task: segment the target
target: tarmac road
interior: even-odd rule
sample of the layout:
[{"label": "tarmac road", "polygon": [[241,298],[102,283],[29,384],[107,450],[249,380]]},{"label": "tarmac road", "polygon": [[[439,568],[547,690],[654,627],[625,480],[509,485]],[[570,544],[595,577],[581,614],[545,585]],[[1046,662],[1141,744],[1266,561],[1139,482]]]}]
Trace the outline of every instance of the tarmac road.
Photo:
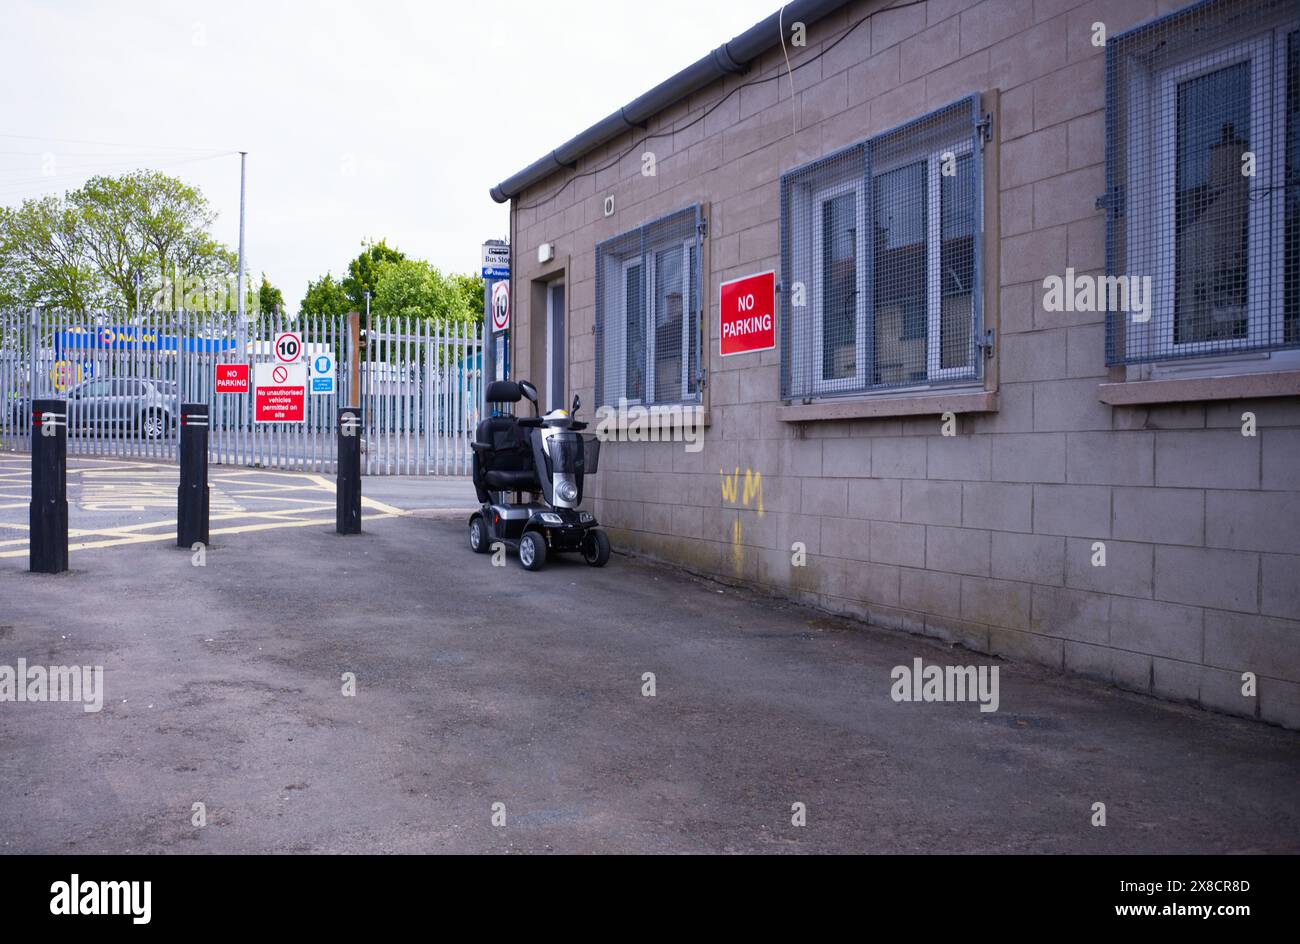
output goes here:
[{"label": "tarmac road", "polygon": [[[69,575],[29,575],[25,559],[0,559],[0,665],[103,665],[106,697],[99,713],[68,703],[0,702],[0,852],[743,852],[1300,852],[1300,739],[1292,732],[1122,693],[1100,685],[828,617],[617,555],[602,571],[567,558],[534,575],[468,552],[461,512],[421,511],[425,492],[411,481],[383,499],[401,514],[368,518],[363,536],[338,537],[324,524],[215,536],[203,567],[163,540],[75,551]],[[891,668],[924,662],[999,666],[999,709],[982,713],[974,703],[897,703],[890,698]],[[1090,825],[1098,801],[1106,805],[1107,826]],[[806,826],[791,825],[795,803],[806,805]],[[343,695],[343,674],[355,674],[356,695]],[[206,826],[193,826],[195,803],[204,803]],[[655,696],[643,695],[646,672],[654,673]]]}]

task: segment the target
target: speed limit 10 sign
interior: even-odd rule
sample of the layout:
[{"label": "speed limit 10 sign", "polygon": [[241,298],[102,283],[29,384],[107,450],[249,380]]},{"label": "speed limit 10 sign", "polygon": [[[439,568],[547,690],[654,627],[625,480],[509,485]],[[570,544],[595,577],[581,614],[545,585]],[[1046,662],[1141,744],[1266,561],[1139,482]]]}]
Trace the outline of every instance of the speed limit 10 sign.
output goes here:
[{"label": "speed limit 10 sign", "polygon": [[274,350],[277,360],[284,363],[297,363],[301,357],[304,350],[300,334],[289,332],[285,332],[277,335],[274,344]]}]

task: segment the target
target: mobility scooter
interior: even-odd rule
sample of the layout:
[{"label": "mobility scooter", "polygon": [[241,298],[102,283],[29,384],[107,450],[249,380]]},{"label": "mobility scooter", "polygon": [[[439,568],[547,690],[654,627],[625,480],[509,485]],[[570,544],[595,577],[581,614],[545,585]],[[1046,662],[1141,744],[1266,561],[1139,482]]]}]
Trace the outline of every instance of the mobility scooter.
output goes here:
[{"label": "mobility scooter", "polygon": [[486,391],[487,404],[516,403],[525,398],[533,404],[533,416],[491,415],[479,423],[473,444],[473,481],[481,506],[469,520],[469,546],[475,553],[489,553],[497,542],[518,552],[521,565],[530,572],[542,569],[549,554],[578,551],[591,566],[604,566],[611,553],[609,540],[591,512],[580,510],[585,476],[597,472],[600,442],[594,435],[581,433],[588,424],[574,420],[581,401],[575,395],[571,410],[558,409],[539,416],[536,386],[526,381],[492,381]]}]

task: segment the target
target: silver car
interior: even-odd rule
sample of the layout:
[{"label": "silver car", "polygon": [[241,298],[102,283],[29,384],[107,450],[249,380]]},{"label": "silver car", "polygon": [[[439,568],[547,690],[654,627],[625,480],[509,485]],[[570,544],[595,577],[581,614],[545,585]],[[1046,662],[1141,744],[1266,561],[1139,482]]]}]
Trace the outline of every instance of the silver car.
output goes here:
[{"label": "silver car", "polygon": [[174,421],[177,401],[177,386],[174,382],[139,378],[90,379],[68,389],[65,395],[68,403],[69,429],[136,431],[143,439],[158,440],[166,437]]}]

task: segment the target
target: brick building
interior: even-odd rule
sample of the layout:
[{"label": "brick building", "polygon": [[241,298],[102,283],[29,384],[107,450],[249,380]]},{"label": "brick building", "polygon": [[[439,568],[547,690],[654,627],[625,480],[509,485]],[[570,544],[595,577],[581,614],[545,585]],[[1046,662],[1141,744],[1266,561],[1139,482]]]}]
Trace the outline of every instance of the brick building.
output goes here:
[{"label": "brick building", "polygon": [[[548,401],[698,407],[707,426],[698,452],[678,442],[608,442],[590,494],[616,545],[882,625],[1108,680],[1129,689],[1300,728],[1300,13],[1294,3],[1218,0],[1191,5],[1153,0],[932,0],[793,3],[493,189],[494,199],[511,201],[514,376],[534,379]],[[777,275],[776,347],[723,358],[719,338],[721,283],[771,269]],[[1244,672],[1256,674],[1257,693],[1243,694]]]}]

